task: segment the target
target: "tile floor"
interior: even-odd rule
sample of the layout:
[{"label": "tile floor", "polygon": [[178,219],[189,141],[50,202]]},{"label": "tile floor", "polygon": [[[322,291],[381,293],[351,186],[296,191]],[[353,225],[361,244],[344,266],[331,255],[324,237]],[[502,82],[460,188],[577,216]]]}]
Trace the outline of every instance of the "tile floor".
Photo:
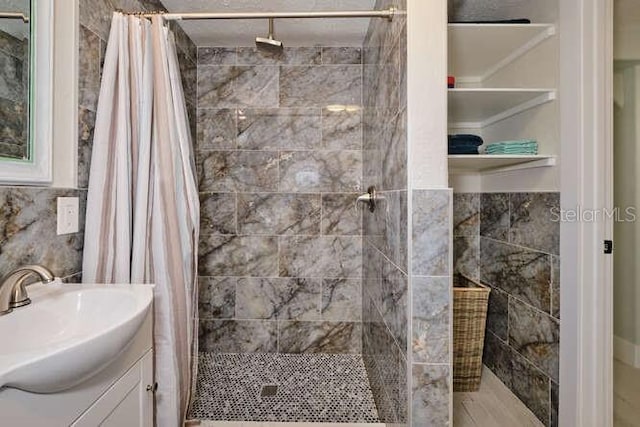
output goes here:
[{"label": "tile floor", "polygon": [[[252,426],[271,427],[273,422],[324,423],[331,425],[338,423],[363,423],[370,425],[379,421],[377,412],[361,355],[299,354],[224,354],[200,353],[199,368],[196,397],[192,405],[189,418],[196,420],[220,420],[241,422],[234,424],[200,424],[208,427],[219,426],[239,427]],[[264,385],[278,385],[277,392],[272,396],[264,396]],[[248,421],[259,421],[259,424],[245,423]],[[314,427],[323,426],[314,423]]]},{"label": "tile floor", "polygon": [[483,370],[482,382],[479,392],[454,393],[453,426],[458,427],[543,427],[543,425],[527,407],[486,367]]},{"label": "tile floor", "polygon": [[614,427],[640,427],[640,370],[614,359]]}]

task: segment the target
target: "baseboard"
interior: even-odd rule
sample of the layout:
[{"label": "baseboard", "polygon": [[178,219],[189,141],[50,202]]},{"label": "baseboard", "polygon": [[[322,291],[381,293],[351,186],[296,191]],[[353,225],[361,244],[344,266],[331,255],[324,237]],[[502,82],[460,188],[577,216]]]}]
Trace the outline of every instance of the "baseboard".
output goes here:
[{"label": "baseboard", "polygon": [[617,336],[614,336],[614,358],[630,366],[640,369],[640,346],[632,343]]}]

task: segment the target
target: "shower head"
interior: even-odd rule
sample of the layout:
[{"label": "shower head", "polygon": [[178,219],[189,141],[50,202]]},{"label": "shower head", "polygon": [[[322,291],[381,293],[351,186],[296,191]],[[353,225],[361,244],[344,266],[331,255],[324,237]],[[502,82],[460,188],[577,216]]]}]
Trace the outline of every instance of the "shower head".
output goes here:
[{"label": "shower head", "polygon": [[269,21],[269,34],[268,38],[261,37],[257,37],[255,42],[258,49],[261,49],[271,53],[278,54],[282,53],[284,47],[283,42],[275,39],[274,36],[274,19],[270,18]]}]

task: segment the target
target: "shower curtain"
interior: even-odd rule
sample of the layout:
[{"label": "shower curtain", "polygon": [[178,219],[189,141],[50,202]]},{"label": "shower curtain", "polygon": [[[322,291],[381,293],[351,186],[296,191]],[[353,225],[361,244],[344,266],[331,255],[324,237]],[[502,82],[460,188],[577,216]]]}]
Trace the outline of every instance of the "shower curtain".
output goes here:
[{"label": "shower curtain", "polygon": [[199,205],[190,132],[173,35],[157,15],[151,20],[114,13],[107,49],[95,127],[88,194],[83,269],[83,283],[154,283],[154,333],[155,375],[158,386],[156,397],[156,422],[160,427],[181,425],[185,417],[190,395],[192,372],[196,369],[191,357],[196,354],[197,337],[194,311],[197,306],[196,267],[199,218]]}]

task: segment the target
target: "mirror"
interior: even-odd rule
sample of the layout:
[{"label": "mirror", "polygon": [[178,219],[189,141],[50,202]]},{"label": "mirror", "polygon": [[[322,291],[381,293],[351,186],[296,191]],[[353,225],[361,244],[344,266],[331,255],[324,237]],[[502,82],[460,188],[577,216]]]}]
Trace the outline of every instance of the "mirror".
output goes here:
[{"label": "mirror", "polygon": [[52,43],[52,0],[0,0],[0,183],[45,184],[51,182],[51,121]]}]

